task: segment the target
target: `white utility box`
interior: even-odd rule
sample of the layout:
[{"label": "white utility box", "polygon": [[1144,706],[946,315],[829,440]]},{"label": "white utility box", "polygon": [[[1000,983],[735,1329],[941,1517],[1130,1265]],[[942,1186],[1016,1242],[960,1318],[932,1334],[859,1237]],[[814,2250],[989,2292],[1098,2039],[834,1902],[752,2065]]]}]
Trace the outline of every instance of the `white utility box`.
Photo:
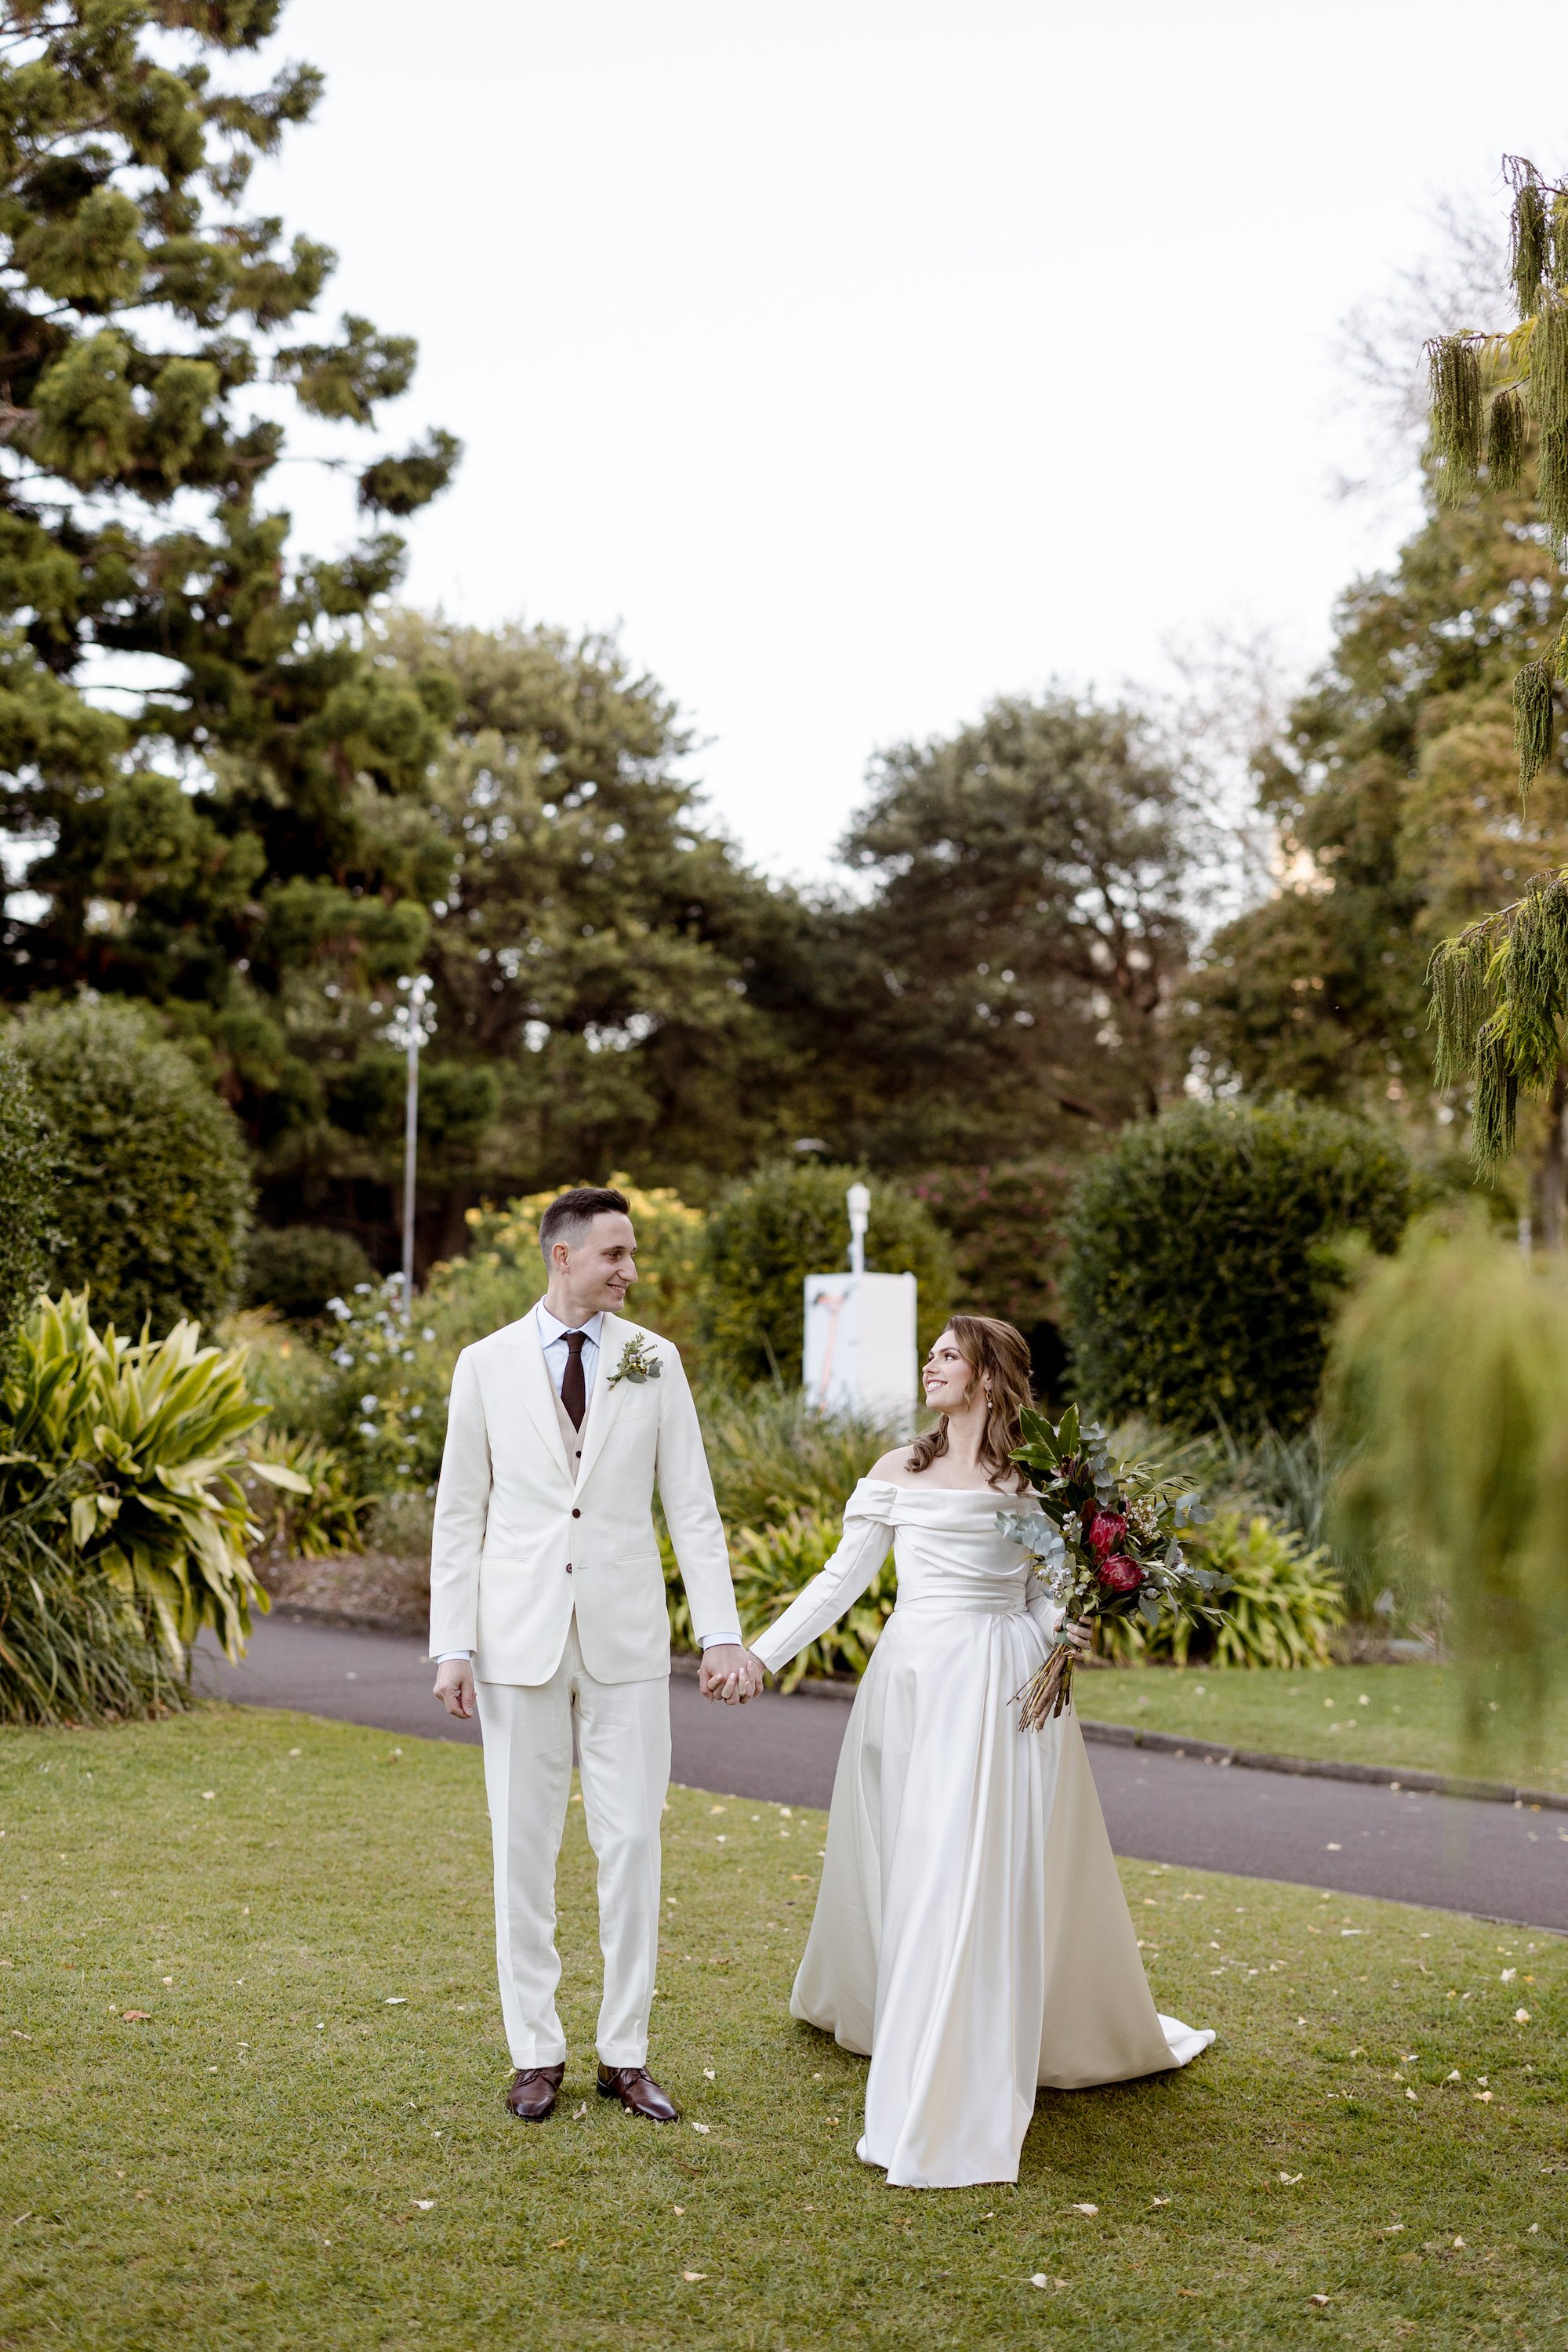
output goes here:
[{"label": "white utility box", "polygon": [[917,1281],[912,1274],[837,1272],[805,1276],[803,1384],[806,1396],[819,1410],[884,1417],[912,1428],[917,1390]]}]

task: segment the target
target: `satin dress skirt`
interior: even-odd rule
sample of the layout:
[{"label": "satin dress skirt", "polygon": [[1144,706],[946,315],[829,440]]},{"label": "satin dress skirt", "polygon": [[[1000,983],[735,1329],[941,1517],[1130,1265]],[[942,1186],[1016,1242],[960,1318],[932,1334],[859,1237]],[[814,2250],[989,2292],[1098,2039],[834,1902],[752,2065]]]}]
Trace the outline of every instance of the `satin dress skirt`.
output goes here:
[{"label": "satin dress skirt", "polygon": [[900,1598],[862,1679],[838,1762],[818,1905],[791,2000],[792,2013],[870,2059],[860,2157],[900,2187],[938,2188],[1016,2180],[1038,2084],[1074,2089],[1136,2078],[1184,2064],[1214,2038],[1155,2012],[1077,1723],[1069,1711],[1037,1733],[1020,1733],[1012,1698],[1045,1659],[1047,1636],[1013,1591],[938,1589]]}]

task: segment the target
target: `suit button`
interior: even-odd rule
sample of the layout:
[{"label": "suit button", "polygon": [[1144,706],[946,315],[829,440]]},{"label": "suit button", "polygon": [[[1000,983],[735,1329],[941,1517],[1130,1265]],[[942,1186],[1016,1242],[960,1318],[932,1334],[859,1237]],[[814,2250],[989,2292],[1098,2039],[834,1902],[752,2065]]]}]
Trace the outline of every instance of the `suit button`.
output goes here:
[{"label": "suit button", "polygon": [[565,1571],[569,1575],[573,1574],[573,1565],[567,1562]]},{"label": "suit button", "polygon": [[582,1517],[580,1508],[574,1507],[572,1511],[572,1516],[574,1519]]}]

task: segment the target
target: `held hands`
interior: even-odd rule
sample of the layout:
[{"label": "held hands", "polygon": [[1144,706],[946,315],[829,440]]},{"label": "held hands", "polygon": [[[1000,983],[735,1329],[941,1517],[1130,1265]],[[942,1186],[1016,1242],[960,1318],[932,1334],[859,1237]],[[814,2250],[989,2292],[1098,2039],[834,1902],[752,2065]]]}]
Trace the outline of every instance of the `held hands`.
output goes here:
[{"label": "held hands", "polygon": [[704,1651],[700,1675],[700,1688],[706,1698],[730,1705],[742,1704],[762,1693],[764,1671],[761,1664],[749,1651],[734,1643],[713,1644]]},{"label": "held hands", "polygon": [[465,1659],[447,1659],[438,1665],[433,1694],[442,1702],[449,1715],[459,1719],[472,1719],[476,1711],[474,1676],[471,1663]]}]

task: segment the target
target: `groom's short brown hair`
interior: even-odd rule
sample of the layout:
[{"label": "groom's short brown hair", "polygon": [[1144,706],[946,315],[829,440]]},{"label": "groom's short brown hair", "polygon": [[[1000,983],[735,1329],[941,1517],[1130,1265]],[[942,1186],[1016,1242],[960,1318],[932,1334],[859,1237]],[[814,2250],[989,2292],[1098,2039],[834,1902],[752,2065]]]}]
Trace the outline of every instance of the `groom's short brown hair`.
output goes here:
[{"label": "groom's short brown hair", "polygon": [[557,1197],[545,1211],[539,1230],[539,1242],[547,1270],[550,1266],[552,1245],[558,1240],[574,1248],[582,1243],[594,1218],[602,1213],[629,1213],[629,1202],[620,1191],[610,1187],[578,1186],[571,1189]]}]

